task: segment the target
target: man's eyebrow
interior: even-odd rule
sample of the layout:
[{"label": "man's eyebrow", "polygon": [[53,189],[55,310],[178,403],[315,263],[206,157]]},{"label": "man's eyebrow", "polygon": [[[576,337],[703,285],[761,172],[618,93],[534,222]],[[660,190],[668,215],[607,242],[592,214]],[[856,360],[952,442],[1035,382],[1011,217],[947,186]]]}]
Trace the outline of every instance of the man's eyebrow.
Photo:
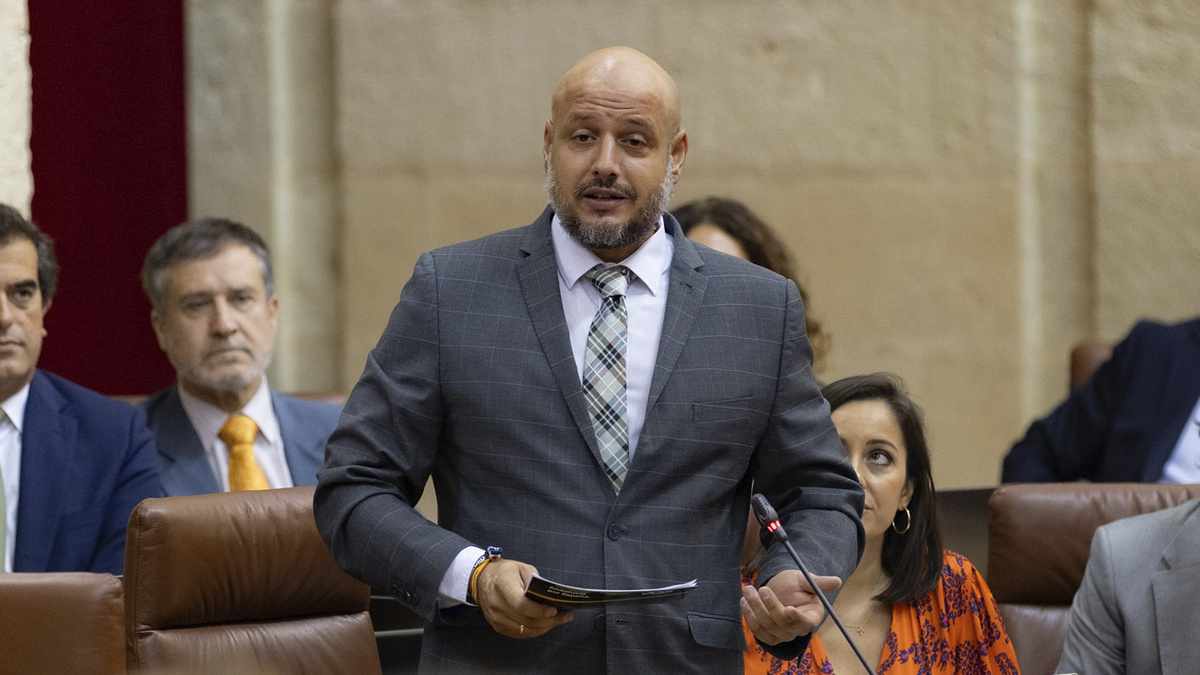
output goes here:
[{"label": "man's eyebrow", "polygon": [[180,295],[178,299],[181,301],[185,301],[205,299],[211,298],[214,294],[210,291],[204,290],[206,291],[194,291]]},{"label": "man's eyebrow", "polygon": [[9,290],[38,290],[38,282],[34,279],[25,279],[9,285]]},{"label": "man's eyebrow", "polygon": [[[641,128],[653,131],[654,127],[653,123],[641,114],[632,114],[620,118],[621,122]],[[588,125],[596,122],[600,117],[599,115],[585,114],[573,114],[566,119],[566,125]]]}]

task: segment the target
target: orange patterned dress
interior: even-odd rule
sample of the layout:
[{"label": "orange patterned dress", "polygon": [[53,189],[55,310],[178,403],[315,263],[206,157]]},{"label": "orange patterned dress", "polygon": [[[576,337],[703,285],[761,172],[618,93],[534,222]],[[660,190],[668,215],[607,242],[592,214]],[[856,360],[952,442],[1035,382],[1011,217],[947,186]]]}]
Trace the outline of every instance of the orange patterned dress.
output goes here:
[{"label": "orange patterned dress", "polygon": [[[962,556],[946,550],[942,572],[937,588],[918,601],[893,604],[891,628],[876,670],[878,675],[935,675],[959,673],[965,675],[1020,675],[1013,647],[1004,628],[993,596],[976,568]],[[757,643],[743,621],[749,649],[745,654],[745,675],[829,675],[834,672],[819,638],[814,635],[808,649],[795,661],[783,661],[770,656]],[[853,675],[864,672],[860,666]]]}]

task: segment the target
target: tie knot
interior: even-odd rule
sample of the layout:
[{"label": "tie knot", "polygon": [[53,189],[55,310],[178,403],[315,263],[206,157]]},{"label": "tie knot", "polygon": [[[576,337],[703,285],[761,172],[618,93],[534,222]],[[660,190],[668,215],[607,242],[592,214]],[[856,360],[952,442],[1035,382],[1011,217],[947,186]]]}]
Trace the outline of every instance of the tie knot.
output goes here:
[{"label": "tie knot", "polygon": [[253,444],[258,428],[256,424],[248,415],[238,414],[229,417],[219,432],[218,437],[228,446],[244,444]]},{"label": "tie knot", "polygon": [[592,282],[604,299],[615,296],[625,296],[630,282],[631,271],[626,267],[617,265],[608,267],[595,267],[587,271],[584,276]]}]

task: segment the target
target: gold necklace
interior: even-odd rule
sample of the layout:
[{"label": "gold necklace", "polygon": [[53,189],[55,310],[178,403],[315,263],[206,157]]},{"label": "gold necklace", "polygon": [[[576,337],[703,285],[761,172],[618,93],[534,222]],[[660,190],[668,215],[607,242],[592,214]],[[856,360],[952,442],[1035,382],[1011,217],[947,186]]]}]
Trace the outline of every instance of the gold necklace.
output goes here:
[{"label": "gold necklace", "polygon": [[869,608],[864,619],[864,623],[860,625],[856,625],[843,622],[843,625],[847,628],[851,628],[855,630],[856,634],[860,637],[864,636],[865,632],[864,629],[868,621],[873,619],[874,608]]}]

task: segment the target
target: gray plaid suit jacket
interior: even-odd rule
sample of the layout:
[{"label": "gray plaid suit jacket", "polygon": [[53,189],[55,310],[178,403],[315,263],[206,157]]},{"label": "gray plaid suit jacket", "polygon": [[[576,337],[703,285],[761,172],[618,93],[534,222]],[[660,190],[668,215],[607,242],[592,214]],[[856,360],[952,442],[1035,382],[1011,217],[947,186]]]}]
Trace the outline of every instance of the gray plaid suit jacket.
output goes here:
[{"label": "gray plaid suit jacket", "polygon": [[[616,496],[602,467],[570,345],[559,290],[548,208],[533,225],[423,254],[331,437],[314,501],[318,526],[340,565],[356,577],[395,596],[427,619],[421,673],[741,673],[740,557],[752,480],[778,509],[796,547],[816,574],[850,575],[862,551],[861,492],[813,378],[801,304],[795,285],[755,265],[691,244],[668,214],[664,217],[675,244],[665,317],[642,435],[623,488]],[[436,608],[438,586],[455,556],[468,544],[503,546],[506,557],[533,564],[548,578],[584,587],[635,588],[699,579],[699,588],[671,599],[576,609],[574,621],[533,640],[512,640],[493,632],[475,607]],[[428,521],[412,509],[431,474],[437,491],[439,525]],[[761,580],[792,566],[783,547],[770,547]],[[796,655],[808,642],[802,638],[780,649]]]}]

